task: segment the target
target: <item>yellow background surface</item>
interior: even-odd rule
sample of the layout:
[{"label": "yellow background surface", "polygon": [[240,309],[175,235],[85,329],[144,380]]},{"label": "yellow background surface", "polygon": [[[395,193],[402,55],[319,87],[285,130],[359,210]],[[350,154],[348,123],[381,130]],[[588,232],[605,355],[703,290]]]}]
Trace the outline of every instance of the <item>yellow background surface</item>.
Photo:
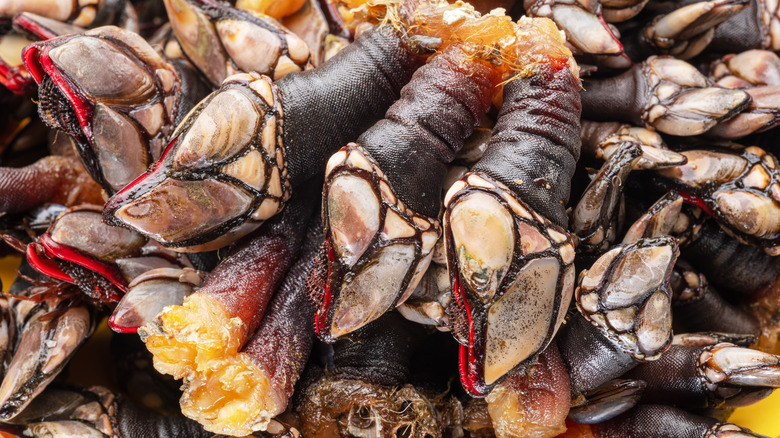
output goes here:
[{"label": "yellow background surface", "polygon": [[[775,391],[771,396],[751,406],[739,409],[731,416],[730,421],[752,430],[757,433],[780,438],[780,391]],[[98,354],[102,349],[107,347],[107,336],[101,336],[101,330],[103,335],[107,335],[105,328],[99,330],[95,338],[86,344],[74,360],[83,360],[85,364],[95,364],[94,358],[106,357],[106,354]],[[70,377],[74,380],[84,384],[104,384],[99,370],[87,370],[81,366],[71,367]],[[19,259],[15,257],[7,257],[0,260],[0,277],[3,283],[4,292],[13,280]],[[89,361],[87,356],[91,356]]]}]

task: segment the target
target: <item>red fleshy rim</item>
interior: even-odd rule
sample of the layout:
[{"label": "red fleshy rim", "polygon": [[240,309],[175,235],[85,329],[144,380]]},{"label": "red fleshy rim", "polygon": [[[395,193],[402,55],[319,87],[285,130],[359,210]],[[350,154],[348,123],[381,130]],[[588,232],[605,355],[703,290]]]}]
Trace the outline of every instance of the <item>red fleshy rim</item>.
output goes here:
[{"label": "red fleshy rim", "polygon": [[485,392],[479,390],[478,387],[482,387],[481,380],[477,371],[476,360],[476,356],[474,352],[475,334],[470,307],[464,296],[462,287],[459,279],[459,275],[456,273],[453,286],[453,294],[457,304],[464,310],[467,316],[469,337],[467,346],[460,344],[459,349],[459,374],[462,386],[471,394],[478,397],[485,396]]},{"label": "red fleshy rim", "polygon": [[[325,324],[328,318],[327,316],[331,304],[332,298],[330,290],[330,281],[326,281],[325,292],[322,307],[317,312],[315,316],[315,331],[320,338],[325,330]],[[328,261],[328,279],[331,275],[332,264],[337,259],[329,238],[325,240],[327,249]]]},{"label": "red fleshy rim", "polygon": [[108,318],[107,323],[110,329],[115,332],[120,333],[137,333],[139,326],[134,327],[120,326],[115,323],[115,313],[111,313],[113,314]]},{"label": "red fleshy rim", "polygon": [[25,47],[22,54],[23,62],[25,66],[39,85],[47,74],[72,105],[82,131],[87,140],[91,142],[93,136],[90,123],[94,107],[92,103],[73,87],[69,79],[66,78],[50,58],[48,54],[52,47],[48,42],[44,43],[34,43]]},{"label": "red fleshy rim", "polygon": [[[47,249],[43,246],[37,243],[30,243],[27,247],[25,254],[28,262],[33,269],[44,275],[57,279],[71,283],[75,283],[73,279],[59,268],[51,259],[52,255],[48,253]],[[46,255],[42,258],[38,252],[40,250]]]},{"label": "red fleshy rim", "polygon": [[[53,240],[49,233],[45,233],[39,237],[39,241],[47,251],[56,257],[69,262],[77,264],[93,271],[106,278],[116,287],[123,292],[127,292],[127,284],[125,279],[121,275],[116,267],[105,262],[96,259],[84,254],[77,250],[66,245],[61,244]],[[120,296],[109,294],[109,298],[116,301],[122,300]]]},{"label": "red fleshy rim", "polygon": [[10,66],[1,59],[0,60],[0,84],[15,94],[25,94],[32,89],[32,84],[33,80],[30,74],[23,65],[17,66]]}]

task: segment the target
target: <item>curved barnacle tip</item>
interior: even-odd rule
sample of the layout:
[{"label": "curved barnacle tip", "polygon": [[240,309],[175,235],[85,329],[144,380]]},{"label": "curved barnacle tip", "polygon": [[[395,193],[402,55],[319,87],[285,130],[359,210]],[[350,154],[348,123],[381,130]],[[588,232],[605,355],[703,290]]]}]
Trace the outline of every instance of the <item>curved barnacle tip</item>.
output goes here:
[{"label": "curved barnacle tip", "polygon": [[156,169],[144,175],[108,200],[104,210],[104,220],[109,224],[133,229],[177,251],[204,251],[219,248],[247,234],[260,225],[261,221],[247,221],[246,215],[254,208],[254,195],[244,188],[215,179],[203,180],[191,180],[166,177],[162,169]]},{"label": "curved barnacle tip", "polygon": [[247,327],[239,318],[230,316],[225,306],[216,299],[204,294],[196,293],[185,298],[182,306],[168,306],[159,314],[155,320],[139,328],[138,333],[154,357],[154,366],[159,372],[173,375],[177,379],[183,378],[194,371],[203,371],[211,361],[221,357],[237,354],[246,333]]},{"label": "curved barnacle tip", "polygon": [[622,349],[639,361],[649,361],[658,359],[662,353],[668,349],[672,342],[671,319],[671,295],[669,280],[673,266],[679,254],[679,248],[676,240],[670,237],[641,239],[633,244],[617,246],[603,255],[581,276],[577,296],[577,306],[583,316]]},{"label": "curved barnacle tip", "polygon": [[44,72],[39,58],[44,42],[36,42],[25,46],[22,52],[22,60],[25,67],[37,84],[40,84],[45,74]]},{"label": "curved barnacle tip", "polygon": [[272,385],[271,376],[262,368],[258,366],[244,352],[212,360],[201,373],[194,373],[185,380],[184,391],[181,400],[182,413],[202,424],[205,429],[211,432],[231,436],[244,436],[256,431],[265,431],[273,417],[283,412],[287,403],[285,395]]}]

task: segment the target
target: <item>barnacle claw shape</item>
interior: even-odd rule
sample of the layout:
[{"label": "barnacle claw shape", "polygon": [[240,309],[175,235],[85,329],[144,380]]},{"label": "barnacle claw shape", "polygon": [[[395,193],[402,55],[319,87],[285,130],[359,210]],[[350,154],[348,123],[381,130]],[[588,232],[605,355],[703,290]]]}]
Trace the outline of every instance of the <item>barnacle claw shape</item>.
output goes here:
[{"label": "barnacle claw shape", "polygon": [[570,301],[574,283],[574,247],[569,234],[529,208],[501,183],[482,173],[468,173],[451,187],[445,198],[444,230],[447,257],[454,296],[449,316],[453,319],[453,334],[460,344],[460,372],[462,385],[472,394],[484,394],[513,370],[543,350],[549,343],[562,322]]},{"label": "barnacle claw shape", "polygon": [[106,205],[104,215],[106,222],[131,228],[179,251],[202,251],[221,247],[259,227],[263,222],[281,210],[290,193],[282,136],[282,109],[278,91],[270,79],[253,73],[235,75],[227,79],[219,90],[198,104],[179,125],[163,157],[154,167],[111,198]]},{"label": "barnacle claw shape", "polygon": [[692,3],[657,18],[644,29],[642,35],[645,41],[659,53],[674,55],[681,59],[689,59],[701,53],[713,38],[715,27],[738,13],[748,5],[748,0],[714,0]]},{"label": "barnacle claw shape", "polygon": [[605,20],[610,23],[621,22],[628,20],[640,13],[649,0],[601,0],[602,14]]},{"label": "barnacle claw shape", "polygon": [[671,191],[664,195],[657,201],[638,219],[634,222],[624,236],[622,243],[633,243],[642,238],[650,238],[671,235],[681,223],[679,216],[681,212],[684,200],[682,196],[677,192]]},{"label": "barnacle claw shape", "polygon": [[704,380],[704,384],[713,391],[725,386],[764,387],[773,388],[780,387],[780,358],[775,355],[748,348],[739,347],[729,343],[719,343],[712,346],[704,347],[698,359],[700,373]]},{"label": "barnacle claw shape", "polygon": [[17,1],[8,1],[0,3],[0,17],[12,17],[24,13],[32,13],[41,15],[46,18],[62,22],[67,22],[79,27],[95,27],[113,23],[129,5],[124,1],[82,2],[73,2],[53,0],[19,0]]},{"label": "barnacle claw shape", "polygon": [[727,55],[714,63],[710,68],[710,78],[723,87],[741,89],[764,85],[780,85],[780,57],[772,51],[755,49],[736,54]]},{"label": "barnacle claw shape", "polygon": [[584,53],[599,55],[617,56],[622,54],[623,48],[620,42],[606,23],[601,15],[601,7],[598,1],[592,0],[583,1],[525,0],[525,7],[528,14],[533,17],[544,17],[552,19],[566,34],[567,41]]},{"label": "barnacle claw shape", "polygon": [[403,302],[412,293],[430,264],[433,248],[440,235],[439,219],[425,217],[406,207],[396,195],[377,164],[359,144],[350,143],[330,158],[326,168],[326,181],[323,193],[323,219],[326,231],[326,243],[323,250],[327,252],[328,275],[325,293],[315,317],[315,329],[321,340],[332,341],[365,325],[382,315],[393,306]]},{"label": "barnacle claw shape", "polygon": [[667,134],[682,136],[689,136],[703,134],[721,122],[727,120],[746,108],[751,102],[751,96],[743,90],[733,90],[711,86],[706,77],[693,66],[684,61],[667,56],[653,56],[620,75],[612,78],[587,80],[584,84],[585,89],[581,94],[584,117],[601,121],[618,120],[634,123]]},{"label": "barnacle claw shape", "polygon": [[137,34],[112,26],[107,26],[75,35],[69,35],[31,44],[23,52],[24,63],[39,86],[39,114],[44,122],[54,128],[64,131],[74,138],[82,160],[91,176],[109,193],[113,193],[132,181],[158,159],[172,130],[179,102],[180,78],[175,68],[161,58],[147,42]]},{"label": "barnacle claw shape", "polygon": [[688,159],[688,163],[682,166],[656,171],[673,183],[678,185],[683,195],[690,201],[703,207],[707,213],[716,218],[725,231],[743,243],[761,246],[771,255],[775,255],[780,247],[780,177],[776,158],[759,147],[751,146],[738,153],[723,151],[693,150],[682,152]]},{"label": "barnacle claw shape", "polygon": [[309,59],[309,49],[304,41],[281,25],[278,21],[266,15],[232,8],[213,0],[165,0],[164,2],[172,27],[183,50],[188,57],[215,87],[220,85],[227,77],[240,72],[256,72],[278,79],[290,72],[303,71]]},{"label": "barnacle claw shape", "polygon": [[672,343],[671,320],[671,289],[669,281],[674,264],[679,254],[679,248],[676,241],[668,236],[649,239],[643,239],[633,244],[616,246],[600,257],[590,269],[581,273],[575,296],[578,308],[584,317],[623,350],[639,361],[656,360]]},{"label": "barnacle claw shape", "polygon": [[755,344],[756,340],[756,335],[751,335],[716,332],[699,332],[697,333],[686,333],[678,334],[673,337],[672,345],[681,345],[691,347],[701,347],[714,345],[720,343],[730,343],[742,347],[748,347]]},{"label": "barnacle claw shape", "polygon": [[80,206],[68,210],[60,215],[48,231],[40,236],[37,241],[28,245],[26,253],[29,262],[32,267],[43,274],[77,285],[91,301],[98,306],[111,305],[119,301],[127,290],[127,280],[116,263],[118,258],[130,255],[138,250],[146,243],[146,239],[138,233],[120,228],[112,227],[102,223],[100,209],[96,206]]},{"label": "barnacle claw shape", "polygon": [[668,134],[686,136],[702,134],[712,128],[720,121],[729,119],[749,105],[751,100],[750,95],[743,91],[709,87],[706,77],[688,63],[674,58],[652,56],[640,65],[641,75],[646,88],[645,105],[640,116],[646,126]]},{"label": "barnacle claw shape", "polygon": [[684,156],[669,149],[660,134],[654,130],[613,122],[602,122],[582,121],[582,133],[583,149],[601,159],[607,162],[626,143],[630,142],[638,144],[642,151],[642,155],[633,167],[634,170],[643,169],[643,170],[670,167],[683,164],[687,161]]},{"label": "barnacle claw shape", "polygon": [[134,278],[127,286],[127,291],[109,318],[108,325],[112,330],[123,333],[135,333],[138,328],[152,321],[167,306],[179,305],[183,303],[184,298],[192,294],[195,287],[199,286],[205,273],[189,268],[174,268],[166,267],[152,269]]},{"label": "barnacle claw shape", "polygon": [[[203,430],[202,426],[180,414],[166,415],[137,405],[122,393],[115,393],[104,387],[94,386],[86,388],[71,384],[56,386],[41,393],[25,412],[26,435],[37,437],[66,437],[99,438],[125,436],[131,431],[132,436],[145,437],[172,437],[207,438],[215,436]],[[299,438],[299,435],[283,435],[284,428],[279,422],[275,430],[280,438]],[[50,416],[48,412],[58,412],[59,416]]]},{"label": "barnacle claw shape", "polygon": [[710,136],[727,139],[737,139],[755,133],[762,132],[780,125],[780,84],[770,86],[761,86],[745,89],[751,97],[751,103],[746,109],[730,119],[717,125],[706,134]]},{"label": "barnacle claw shape", "polygon": [[0,419],[7,421],[19,414],[61,371],[72,356],[93,332],[97,321],[96,314],[85,305],[71,306],[52,300],[54,303],[51,309],[41,309],[21,326],[18,345],[0,387]]},{"label": "barnacle claw shape", "polygon": [[599,172],[586,189],[572,213],[571,225],[573,233],[579,238],[581,252],[598,252],[606,250],[614,241],[618,230],[617,218],[618,208],[621,201],[625,182],[629,174],[642,155],[642,151],[636,143],[628,142],[622,144],[618,150],[604,164]]}]

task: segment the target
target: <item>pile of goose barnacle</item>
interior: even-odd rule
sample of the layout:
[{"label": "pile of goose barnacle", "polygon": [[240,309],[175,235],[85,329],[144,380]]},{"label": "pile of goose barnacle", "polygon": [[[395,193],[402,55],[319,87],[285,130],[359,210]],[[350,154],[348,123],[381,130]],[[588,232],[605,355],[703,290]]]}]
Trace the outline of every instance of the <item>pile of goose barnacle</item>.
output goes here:
[{"label": "pile of goose barnacle", "polygon": [[[309,437],[761,437],[726,420],[735,408],[759,401],[780,385],[780,359],[775,353],[780,325],[780,174],[775,137],[780,130],[780,18],[777,1],[741,0],[666,1],[662,0],[480,0],[473,5],[434,0],[0,0],[0,255],[21,254],[19,273],[0,298],[0,437],[166,437],[262,436]],[[67,377],[68,362],[107,316],[111,334],[111,387],[84,386]]]}]

